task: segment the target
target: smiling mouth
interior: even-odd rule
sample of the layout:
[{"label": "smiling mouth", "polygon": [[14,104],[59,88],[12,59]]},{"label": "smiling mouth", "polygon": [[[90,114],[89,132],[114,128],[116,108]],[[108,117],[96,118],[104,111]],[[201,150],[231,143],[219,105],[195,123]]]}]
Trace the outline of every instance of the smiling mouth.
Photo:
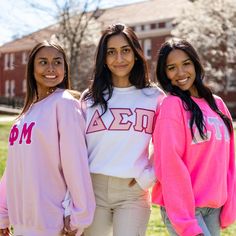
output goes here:
[{"label": "smiling mouth", "polygon": [[177,80],[178,84],[183,85],[189,80],[189,77],[183,79]]},{"label": "smiling mouth", "polygon": [[118,69],[121,68],[122,69],[127,67],[127,65],[118,65],[114,67]]},{"label": "smiling mouth", "polygon": [[44,77],[47,79],[55,79],[57,77],[54,75],[45,75]]}]

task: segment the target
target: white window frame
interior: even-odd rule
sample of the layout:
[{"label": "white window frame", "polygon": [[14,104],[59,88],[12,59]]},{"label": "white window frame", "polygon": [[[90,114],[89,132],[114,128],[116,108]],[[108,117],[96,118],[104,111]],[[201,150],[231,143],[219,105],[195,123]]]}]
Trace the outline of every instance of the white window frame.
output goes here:
[{"label": "white window frame", "polygon": [[27,58],[28,60],[27,56],[27,53],[26,52],[22,52],[22,64],[25,64],[23,65],[27,64]]},{"label": "white window frame", "polygon": [[10,97],[14,97],[15,95],[15,80],[11,80],[10,83]]},{"label": "white window frame", "polygon": [[14,70],[14,65],[15,57],[14,53],[11,53],[10,56],[10,70]]},{"label": "white window frame", "polygon": [[4,56],[4,70],[9,70],[9,55],[7,52]]},{"label": "white window frame", "polygon": [[10,82],[11,81],[7,80],[5,82],[5,97],[9,97],[10,95]]}]

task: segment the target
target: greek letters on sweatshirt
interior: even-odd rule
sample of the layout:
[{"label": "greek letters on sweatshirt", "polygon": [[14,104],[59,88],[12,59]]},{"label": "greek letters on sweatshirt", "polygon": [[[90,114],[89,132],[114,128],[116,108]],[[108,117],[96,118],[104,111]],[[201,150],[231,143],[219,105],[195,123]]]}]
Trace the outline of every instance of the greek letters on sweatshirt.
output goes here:
[{"label": "greek letters on sweatshirt", "polygon": [[[192,138],[189,124],[190,118],[190,114],[184,108],[181,99],[176,96],[169,95],[164,99],[159,111],[153,136],[154,144],[154,163],[155,171],[158,180],[153,189],[152,196],[153,202],[165,207],[169,218],[178,235],[183,236],[191,236],[196,235],[202,232],[195,217],[195,208],[198,207],[222,208],[220,219],[222,229],[235,221],[236,217],[236,188],[234,140],[233,133],[230,135],[223,121],[209,106],[204,99],[192,98],[202,110],[205,122],[207,138],[206,140],[202,140],[195,125],[194,128],[194,135],[195,139]],[[230,117],[228,110],[223,102],[219,97],[215,96],[216,103],[221,111],[229,117]]]},{"label": "greek letters on sweatshirt", "polygon": [[[55,92],[43,100],[32,105],[25,115],[20,118],[12,127],[9,138],[9,152],[6,171],[6,190],[1,185],[0,218],[0,227],[3,228],[13,225],[15,234],[27,236],[59,236],[63,226],[63,219],[64,209],[62,205],[68,188],[71,198],[71,225],[79,229],[78,235],[92,222],[95,206],[95,201],[89,172],[87,150],[85,140],[85,123],[79,107],[79,103],[66,91],[58,89]],[[6,191],[6,200],[7,206],[4,206],[4,193]]]},{"label": "greek letters on sweatshirt", "polygon": [[152,88],[138,89],[133,86],[126,88],[114,88],[112,97],[108,102],[108,109],[101,117],[102,111],[100,105],[92,107],[92,101],[89,100],[83,103],[83,110],[85,114],[86,124],[86,140],[88,148],[90,171],[94,173],[123,178],[135,178],[139,185],[144,189],[146,189],[152,185],[155,178],[154,171],[149,159],[149,145],[153,131],[155,112],[159,105],[164,95],[163,91],[158,88]]}]

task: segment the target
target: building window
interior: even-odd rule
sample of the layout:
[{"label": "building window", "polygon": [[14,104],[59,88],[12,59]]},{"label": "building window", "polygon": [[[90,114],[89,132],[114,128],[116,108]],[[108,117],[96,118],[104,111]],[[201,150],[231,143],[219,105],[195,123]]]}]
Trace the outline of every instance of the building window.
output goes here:
[{"label": "building window", "polygon": [[5,83],[5,97],[14,97],[15,95],[15,80],[11,80],[10,82],[10,80],[6,80]]},{"label": "building window", "polygon": [[159,22],[158,24],[158,28],[165,28],[166,27],[166,23],[164,22]]},{"label": "building window", "polygon": [[13,53],[9,54],[5,54],[4,59],[4,70],[13,70],[14,68],[14,63],[15,57]]},{"label": "building window", "polygon": [[22,64],[27,64],[27,54],[28,53],[24,52],[22,54]]},{"label": "building window", "polygon": [[11,81],[7,80],[5,82],[5,97],[9,97],[10,95],[10,82]]},{"label": "building window", "polygon": [[156,29],[156,24],[154,23],[153,24],[152,23],[150,27],[152,28],[150,29]]},{"label": "building window", "polygon": [[151,40],[149,39],[145,39],[144,42],[144,52],[145,56],[147,59],[151,59]]}]

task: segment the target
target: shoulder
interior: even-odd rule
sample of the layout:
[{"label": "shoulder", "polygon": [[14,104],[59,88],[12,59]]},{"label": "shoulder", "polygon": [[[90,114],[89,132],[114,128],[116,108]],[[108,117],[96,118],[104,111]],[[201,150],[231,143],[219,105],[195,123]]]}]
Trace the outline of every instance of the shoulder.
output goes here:
[{"label": "shoulder", "polygon": [[70,106],[74,106],[79,107],[79,100],[72,95],[71,92],[65,89],[58,89],[53,93],[55,93],[54,96],[55,101],[58,107]]},{"label": "shoulder", "polygon": [[54,93],[54,99],[59,100],[75,100],[74,96],[70,93],[70,90],[64,89],[62,89],[58,88]]},{"label": "shoulder", "polygon": [[176,106],[179,107],[183,107],[183,104],[181,98],[180,98],[177,96],[172,95],[168,95],[164,97],[162,102],[162,106],[166,107],[169,108],[167,107],[175,108]]},{"label": "shoulder", "polygon": [[179,119],[179,121],[182,120],[183,114],[187,113],[186,112],[183,106],[183,102],[182,101],[179,97],[171,95],[167,95],[167,96],[163,98],[161,105],[160,103],[159,112],[159,116],[160,118],[171,119]]},{"label": "shoulder", "polygon": [[149,87],[141,89],[142,94],[147,97],[151,99],[157,99],[161,101],[165,96],[166,96],[163,90],[157,86],[153,86]]},{"label": "shoulder", "polygon": [[231,116],[226,105],[223,100],[220,96],[214,94],[213,96],[216,102],[217,106],[218,107],[220,111],[229,116]]},{"label": "shoulder", "polygon": [[219,96],[215,94],[213,94],[213,98],[215,99],[216,103],[219,103],[224,104],[224,103],[223,99]]}]

